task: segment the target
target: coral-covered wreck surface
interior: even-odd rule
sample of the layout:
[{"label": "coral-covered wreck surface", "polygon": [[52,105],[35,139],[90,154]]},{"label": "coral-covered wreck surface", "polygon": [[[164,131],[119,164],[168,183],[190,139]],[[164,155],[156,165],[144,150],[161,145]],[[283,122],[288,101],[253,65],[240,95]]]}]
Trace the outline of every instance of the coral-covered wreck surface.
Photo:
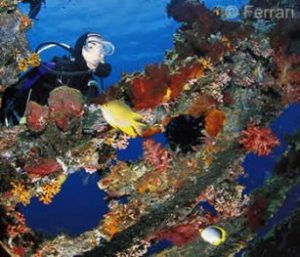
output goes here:
[{"label": "coral-covered wreck surface", "polygon": [[[179,25],[173,37],[173,48],[168,50],[159,64],[146,63],[143,71],[124,73],[117,83],[111,86],[94,101],[87,101],[76,87],[62,85],[51,91],[45,105],[29,100],[26,109],[26,123],[8,127],[2,123],[0,128],[0,256],[64,257],[71,256],[225,256],[299,256],[300,209],[298,204],[300,179],[300,34],[299,4],[295,1],[250,1],[251,8],[262,10],[284,8],[294,11],[295,16],[281,17],[270,14],[264,17],[242,13],[238,19],[229,19],[233,13],[221,7],[210,9],[200,0],[170,0],[165,10],[170,19],[174,19]],[[83,171],[97,181],[93,184],[105,198],[95,225],[72,235],[62,229],[55,234],[34,228],[26,210],[37,201],[48,209],[63,192],[74,173]],[[33,20],[18,10],[18,2],[30,3],[30,15],[33,19],[45,1],[22,1],[0,0],[0,97],[16,83],[20,73],[40,65],[41,58],[29,49],[25,33],[39,20]],[[112,105],[122,109],[123,113],[132,118],[130,130],[122,128],[122,114],[112,121],[107,114]],[[213,244],[203,236],[208,227],[215,232],[211,237],[225,236],[219,243]],[[118,158],[125,152],[138,151],[139,158]],[[82,212],[81,222],[88,222],[88,214]],[[75,185],[70,198],[81,192]],[[47,214],[40,213],[36,218],[42,221]],[[77,212],[70,211],[68,219],[73,219]]]}]

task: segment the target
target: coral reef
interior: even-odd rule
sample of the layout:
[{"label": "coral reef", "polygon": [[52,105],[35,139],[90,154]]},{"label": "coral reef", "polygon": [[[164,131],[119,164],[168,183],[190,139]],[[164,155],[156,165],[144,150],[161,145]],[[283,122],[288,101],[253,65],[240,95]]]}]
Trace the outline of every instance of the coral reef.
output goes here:
[{"label": "coral reef", "polygon": [[26,38],[25,31],[19,29],[18,25],[21,21],[23,16],[20,12],[16,10],[13,13],[1,12],[0,17],[0,47],[1,53],[0,68],[0,85],[5,88],[17,82],[18,78],[17,76],[19,72],[18,68],[18,60],[22,58],[26,58],[30,55],[29,48]]}]

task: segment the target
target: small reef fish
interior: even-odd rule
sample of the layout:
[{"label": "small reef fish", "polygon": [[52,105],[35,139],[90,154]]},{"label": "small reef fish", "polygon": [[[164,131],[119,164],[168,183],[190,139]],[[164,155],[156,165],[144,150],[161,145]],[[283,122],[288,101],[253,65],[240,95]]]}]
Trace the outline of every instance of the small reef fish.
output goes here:
[{"label": "small reef fish", "polygon": [[203,240],[215,246],[217,246],[221,244],[226,240],[227,236],[227,234],[225,230],[217,226],[213,225],[214,226],[209,226],[204,229],[201,232],[200,230],[200,234]]},{"label": "small reef fish", "polygon": [[132,137],[136,137],[137,135],[141,136],[143,129],[147,126],[140,121],[143,119],[142,115],[135,112],[127,105],[123,102],[119,100],[112,100],[99,106],[106,121],[109,124],[114,128],[123,132],[128,135]]}]

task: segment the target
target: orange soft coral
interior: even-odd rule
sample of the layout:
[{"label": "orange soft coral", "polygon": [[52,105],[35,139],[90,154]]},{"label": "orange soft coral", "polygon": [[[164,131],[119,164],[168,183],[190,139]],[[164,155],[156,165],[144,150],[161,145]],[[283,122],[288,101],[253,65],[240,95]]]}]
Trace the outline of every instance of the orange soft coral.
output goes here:
[{"label": "orange soft coral", "polygon": [[137,183],[136,186],[137,191],[141,194],[150,193],[159,193],[160,191],[163,187],[164,181],[166,179],[162,178],[165,176],[160,176],[160,173],[156,171],[153,172],[145,174]]},{"label": "orange soft coral", "polygon": [[27,62],[31,67],[36,67],[40,66],[41,60],[38,54],[36,53],[32,53],[28,59]]},{"label": "orange soft coral", "polygon": [[60,192],[62,184],[63,184],[66,178],[66,176],[65,175],[61,175],[58,179],[54,181],[44,185],[41,188],[41,193],[39,193],[39,200],[45,204],[49,204],[51,203],[54,196]]},{"label": "orange soft coral", "polygon": [[187,111],[187,114],[192,116],[195,118],[199,117],[206,112],[212,108],[216,106],[217,102],[215,101],[213,97],[206,95],[198,95],[191,106],[189,108]]},{"label": "orange soft coral", "polygon": [[21,57],[18,61],[18,69],[22,72],[24,72],[28,70],[28,65],[26,59],[22,58]]},{"label": "orange soft coral", "polygon": [[109,239],[110,238],[114,236],[117,233],[121,231],[121,227],[119,226],[120,220],[118,213],[110,212],[104,216],[103,225],[100,230],[100,232],[104,237]]},{"label": "orange soft coral", "polygon": [[98,183],[99,188],[106,191],[107,195],[110,196],[114,197],[118,196],[119,197],[125,195],[130,194],[131,190],[131,186],[138,178],[138,177],[132,168],[131,170],[128,165],[124,162],[118,162],[116,165],[112,166],[109,173],[101,179]]},{"label": "orange soft coral", "polygon": [[136,222],[140,215],[142,215],[145,211],[145,205],[141,201],[137,200],[133,200],[126,204],[112,203],[110,206],[111,210],[105,214],[103,220],[101,221],[101,225],[99,229],[100,234],[106,239],[109,240],[117,233],[127,228]]},{"label": "orange soft coral", "polygon": [[28,205],[30,202],[31,195],[30,193],[23,184],[17,181],[12,181],[14,182],[11,182],[12,187],[12,191],[11,192],[13,196],[16,200],[24,205]]},{"label": "orange soft coral", "polygon": [[51,184],[47,184],[42,187],[42,192],[39,196],[39,200],[45,204],[49,204],[51,203],[53,198],[60,190],[60,186],[55,183],[49,183]]},{"label": "orange soft coral", "polygon": [[211,109],[213,110],[208,111],[206,116],[205,119],[205,129],[208,135],[212,137],[216,137],[217,135],[222,129],[224,125],[225,119],[226,121],[226,116],[224,112],[216,109]]},{"label": "orange soft coral", "polygon": [[259,128],[259,127],[252,124],[250,124],[247,128],[247,129],[242,131],[241,134],[242,136],[239,143],[243,144],[244,148],[249,151],[253,152],[260,156],[266,156],[270,154],[274,147],[280,144],[279,140],[276,137],[269,128]]},{"label": "orange soft coral", "polygon": [[27,16],[24,14],[22,14],[21,17],[20,26],[19,24],[19,29],[22,31],[27,29],[31,27],[33,24],[32,20]]}]

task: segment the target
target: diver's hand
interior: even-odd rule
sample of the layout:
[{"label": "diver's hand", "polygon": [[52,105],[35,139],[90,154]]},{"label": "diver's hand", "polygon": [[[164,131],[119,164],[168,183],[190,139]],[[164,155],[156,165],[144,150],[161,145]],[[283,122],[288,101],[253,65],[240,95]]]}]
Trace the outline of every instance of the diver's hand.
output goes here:
[{"label": "diver's hand", "polygon": [[95,71],[95,74],[100,77],[104,78],[110,75],[111,72],[111,68],[112,69],[110,64],[106,63],[99,63]]}]

